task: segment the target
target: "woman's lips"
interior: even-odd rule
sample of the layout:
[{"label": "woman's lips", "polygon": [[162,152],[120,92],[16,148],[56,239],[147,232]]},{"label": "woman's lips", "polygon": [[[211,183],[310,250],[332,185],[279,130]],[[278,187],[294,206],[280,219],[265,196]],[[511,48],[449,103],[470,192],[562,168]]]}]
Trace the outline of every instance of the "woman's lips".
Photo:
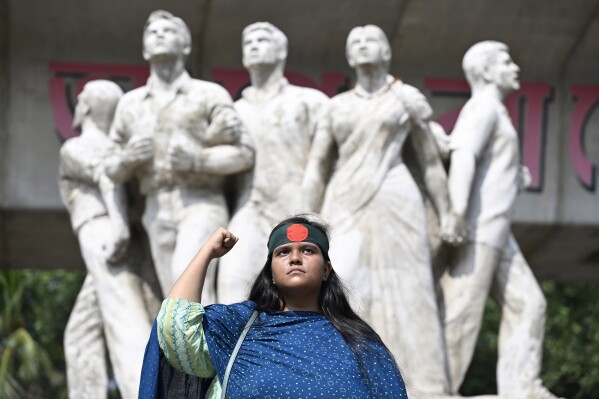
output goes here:
[{"label": "woman's lips", "polygon": [[301,268],[297,267],[293,267],[295,268],[290,269],[287,274],[290,274],[298,272],[305,273],[305,271]]}]

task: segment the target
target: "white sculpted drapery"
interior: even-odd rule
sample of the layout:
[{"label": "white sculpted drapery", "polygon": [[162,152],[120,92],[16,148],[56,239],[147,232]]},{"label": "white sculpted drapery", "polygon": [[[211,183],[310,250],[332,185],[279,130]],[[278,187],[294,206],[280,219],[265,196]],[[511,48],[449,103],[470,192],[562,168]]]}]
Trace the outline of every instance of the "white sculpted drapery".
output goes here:
[{"label": "white sculpted drapery", "polygon": [[402,146],[413,128],[413,122],[401,99],[408,98],[420,118],[427,120],[432,113],[423,96],[415,89],[389,77],[386,85],[373,95],[355,89],[335,97],[331,103],[329,117],[321,128],[331,133],[338,144],[339,157],[327,188],[321,215],[334,226],[330,254],[336,271],[349,283],[359,309],[390,348],[405,375],[409,388],[423,391],[444,392],[446,388],[443,342],[435,296],[426,226],[425,208],[420,191],[401,157]]},{"label": "white sculpted drapery", "polygon": [[[334,226],[330,254],[334,269],[349,283],[359,312],[370,322],[394,355],[403,373],[410,396],[416,398],[435,396],[439,397],[449,392],[443,339],[434,286],[425,207],[420,190],[402,158],[402,151],[409,136],[426,190],[443,224],[448,208],[446,177],[429,121],[432,111],[425,98],[418,90],[388,75],[391,48],[385,33],[377,26],[367,25],[352,29],[347,38],[346,53],[349,65],[355,69],[357,81],[354,90],[335,96],[330,103],[328,113],[318,128],[302,187],[304,202],[309,209],[318,209],[324,193],[321,215]],[[327,185],[328,165],[336,147],[337,153],[331,178]]]}]

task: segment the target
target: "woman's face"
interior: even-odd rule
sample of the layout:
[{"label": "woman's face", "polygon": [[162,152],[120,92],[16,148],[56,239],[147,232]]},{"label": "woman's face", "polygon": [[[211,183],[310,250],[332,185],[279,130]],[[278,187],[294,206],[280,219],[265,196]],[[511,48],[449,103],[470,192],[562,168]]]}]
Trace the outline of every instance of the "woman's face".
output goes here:
[{"label": "woman's face", "polygon": [[306,294],[318,294],[323,281],[327,279],[331,269],[331,262],[325,260],[319,247],[315,244],[307,242],[294,242],[278,246],[273,252],[271,265],[274,284],[276,285],[283,296],[287,293],[292,293],[297,294],[304,290]]}]

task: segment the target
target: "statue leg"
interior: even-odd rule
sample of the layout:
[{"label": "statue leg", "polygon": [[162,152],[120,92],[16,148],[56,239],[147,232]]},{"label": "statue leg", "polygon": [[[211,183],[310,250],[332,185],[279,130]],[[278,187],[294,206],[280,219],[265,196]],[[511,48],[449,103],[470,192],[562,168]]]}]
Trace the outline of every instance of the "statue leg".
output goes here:
[{"label": "statue leg", "polygon": [[[171,272],[175,279],[182,273],[202,246],[219,226],[226,226],[228,221],[228,214],[224,200],[222,202],[218,201],[207,201],[189,206],[184,209],[177,229],[176,244],[170,267]],[[217,261],[213,260],[208,270],[204,286],[201,300],[202,304],[207,305],[215,302],[216,298],[216,265]]]},{"label": "statue leg", "polygon": [[143,284],[139,277],[130,271],[126,263],[108,264],[106,260],[106,255],[102,244],[111,239],[113,233],[112,224],[106,216],[88,221],[79,231],[80,244],[83,257],[90,273],[93,277],[94,286],[104,326],[104,333],[115,378],[123,399],[136,398],[138,392],[141,367],[146,344],[151,330],[151,321],[146,309],[142,288]]},{"label": "statue leg", "polygon": [[[404,258],[399,254],[394,262],[374,262],[370,265],[372,293],[369,315],[375,328],[394,355],[403,373],[410,398],[424,398],[448,393],[449,388],[442,326],[436,299],[431,267],[428,256],[421,256],[420,263],[414,253],[418,250],[414,247],[411,254],[409,248],[404,248]],[[374,242],[371,247],[374,254],[380,254],[391,248],[396,249],[401,245],[391,239],[392,245],[382,240]]]},{"label": "statue leg", "polygon": [[541,370],[544,332],[546,311],[546,301],[543,293],[537,281],[512,235],[503,253],[492,289],[491,294],[502,310],[502,315],[499,339],[499,356],[497,369],[498,393],[503,396],[513,398],[542,399],[555,397],[541,385],[539,377]]},{"label": "statue leg", "polygon": [[74,399],[107,399],[108,381],[105,346],[103,332],[103,324],[93,282],[93,277],[88,274],[78,295],[64,333],[64,342],[69,398]]},{"label": "statue leg", "polygon": [[176,243],[176,223],[174,217],[175,211],[169,202],[171,192],[158,192],[147,197],[146,202],[146,206],[142,222],[147,234],[156,273],[162,292],[163,296],[167,295],[178,276],[173,276],[171,272],[171,265]]},{"label": "statue leg", "polygon": [[470,243],[456,249],[453,255],[450,265],[441,279],[444,308],[444,322],[446,347],[452,393],[457,393],[464,379],[473,355],[481,325],[485,305],[500,257],[500,251],[484,244]]},{"label": "statue leg", "polygon": [[231,251],[219,260],[217,292],[218,296],[218,302],[227,304],[239,302],[247,299],[252,284],[266,260],[268,235],[273,224],[252,205],[247,205],[236,213],[229,224],[229,230],[241,239]]}]

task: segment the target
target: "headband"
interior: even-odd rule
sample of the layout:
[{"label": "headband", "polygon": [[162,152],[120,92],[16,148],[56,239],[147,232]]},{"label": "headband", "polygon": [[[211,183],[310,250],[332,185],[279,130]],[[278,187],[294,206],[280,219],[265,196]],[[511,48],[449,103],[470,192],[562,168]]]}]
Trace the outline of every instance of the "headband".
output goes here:
[{"label": "headband", "polygon": [[308,224],[298,223],[287,223],[275,229],[271,234],[267,245],[269,253],[270,254],[279,246],[293,242],[309,242],[318,245],[326,259],[329,248],[329,242],[327,236],[319,229]]}]

